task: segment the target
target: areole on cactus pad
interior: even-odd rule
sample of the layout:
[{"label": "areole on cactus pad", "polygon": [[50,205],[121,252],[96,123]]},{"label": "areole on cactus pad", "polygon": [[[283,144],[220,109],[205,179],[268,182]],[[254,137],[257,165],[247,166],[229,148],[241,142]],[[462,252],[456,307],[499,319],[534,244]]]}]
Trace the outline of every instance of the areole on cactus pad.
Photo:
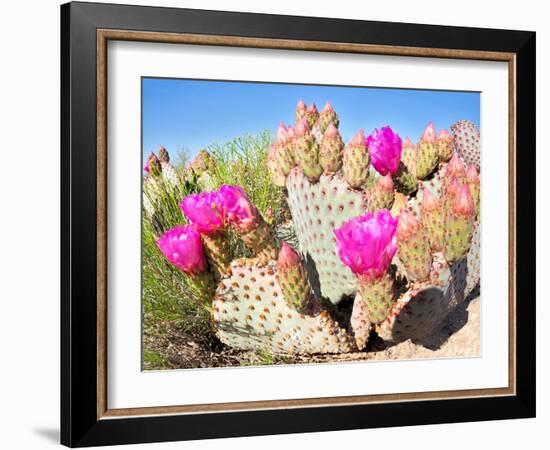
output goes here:
[{"label": "areole on cactus pad", "polygon": [[[219,283],[211,304],[212,327],[222,342],[237,349],[265,350],[284,354],[345,353],[365,350],[373,333],[390,345],[408,339],[419,340],[433,332],[445,319],[479,284],[479,139],[468,138],[467,147],[460,136],[475,132],[469,122],[461,121],[452,127],[453,136],[446,130],[436,131],[434,124],[429,123],[416,146],[409,138],[403,142],[396,131],[384,123],[365,138],[364,130],[358,130],[346,144],[339,129],[340,119],[329,101],[319,113],[315,105],[299,101],[295,113],[295,124],[280,124],[266,162],[274,183],[286,195],[290,220],[277,228],[264,219],[243,188],[226,185],[217,190],[182,199],[182,209],[202,238],[207,272],[211,272]],[[211,241],[223,246],[230,234],[238,235],[254,256],[231,261],[226,254],[221,262]],[[158,176],[164,169],[151,157],[148,177]],[[165,255],[183,270],[188,268],[170,248]],[[205,271],[188,271],[189,278]]]}]

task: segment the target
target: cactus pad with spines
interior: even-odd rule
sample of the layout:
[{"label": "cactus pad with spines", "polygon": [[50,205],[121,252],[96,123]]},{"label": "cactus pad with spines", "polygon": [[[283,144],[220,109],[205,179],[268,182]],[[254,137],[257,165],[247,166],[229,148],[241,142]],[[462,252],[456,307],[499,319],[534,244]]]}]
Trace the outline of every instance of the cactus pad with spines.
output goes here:
[{"label": "cactus pad with spines", "polygon": [[346,220],[364,213],[367,208],[365,194],[361,191],[356,191],[350,188],[345,181],[336,176],[322,175],[317,183],[311,183],[296,167],[287,177],[288,202],[301,252],[310,267],[310,276],[318,277],[318,286],[312,281],[314,289],[318,288],[317,294],[327,298],[333,303],[337,303],[346,295],[354,295],[357,288],[357,283],[350,269],[344,266],[335,252],[335,241],[333,230],[343,224]]},{"label": "cactus pad with spines", "polygon": [[276,277],[276,267],[274,263],[263,266],[249,266],[245,260],[237,260],[231,266],[231,275],[222,279],[212,305],[212,318],[217,336],[226,344],[238,349],[265,349],[274,354],[341,353],[346,353],[355,350],[355,344],[352,336],[344,329],[325,311],[312,315],[300,313],[288,306]]},{"label": "cactus pad with spines", "polygon": [[452,134],[453,134],[455,151],[460,155],[463,160],[468,166],[474,164],[480,171],[480,134],[478,128],[473,122],[466,120],[460,120],[451,126]]}]

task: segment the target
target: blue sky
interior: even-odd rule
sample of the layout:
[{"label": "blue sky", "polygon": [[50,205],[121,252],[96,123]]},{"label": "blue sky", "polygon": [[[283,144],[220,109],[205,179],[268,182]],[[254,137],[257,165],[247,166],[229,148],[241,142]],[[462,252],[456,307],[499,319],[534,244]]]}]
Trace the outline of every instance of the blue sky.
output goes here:
[{"label": "blue sky", "polygon": [[307,104],[314,102],[320,110],[329,99],[340,118],[340,131],[345,143],[362,127],[367,135],[375,129],[389,124],[404,139],[408,136],[416,142],[431,119],[438,130],[448,127],[457,120],[468,119],[480,126],[480,93],[397,89],[262,83],[143,78],[143,160],[151,150],[156,150],[162,144],[172,154],[185,149],[192,158],[199,150],[213,143],[223,143],[243,134],[255,134],[267,129],[274,132],[280,122],[293,123],[296,104],[302,97]]}]

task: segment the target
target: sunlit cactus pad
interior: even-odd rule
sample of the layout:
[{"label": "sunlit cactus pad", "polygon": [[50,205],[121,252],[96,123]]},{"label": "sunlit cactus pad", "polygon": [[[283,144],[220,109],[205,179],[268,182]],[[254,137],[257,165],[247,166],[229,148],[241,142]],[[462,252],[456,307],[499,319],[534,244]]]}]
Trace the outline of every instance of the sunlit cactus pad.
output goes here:
[{"label": "sunlit cactus pad", "polygon": [[299,313],[288,306],[283,297],[277,278],[275,264],[271,263],[265,266],[249,266],[247,261],[239,260],[231,264],[231,275],[223,279],[218,288],[212,306],[212,318],[215,325],[215,332],[222,342],[235,348],[244,349],[264,349],[276,354],[343,353],[353,351],[355,347],[352,337],[332,319],[328,313],[322,311],[313,316]]},{"label": "sunlit cactus pad", "polygon": [[[356,294],[357,282],[350,269],[343,264],[335,252],[335,242],[333,230],[350,218],[363,214],[366,209],[365,199],[362,191],[353,190],[341,179],[331,175],[322,175],[317,183],[310,183],[297,167],[290,172],[287,180],[288,202],[293,219],[294,227],[301,251],[311,271],[312,283],[315,289],[320,289],[317,293],[335,303],[339,302],[343,296]],[[315,277],[317,277],[320,285],[316,286]]]},{"label": "sunlit cactus pad", "polygon": [[452,134],[453,132],[455,151],[459,154],[466,164],[476,164],[478,171],[480,168],[480,161],[481,157],[480,144],[480,134],[478,129],[473,122],[466,120],[460,120],[451,126]]}]

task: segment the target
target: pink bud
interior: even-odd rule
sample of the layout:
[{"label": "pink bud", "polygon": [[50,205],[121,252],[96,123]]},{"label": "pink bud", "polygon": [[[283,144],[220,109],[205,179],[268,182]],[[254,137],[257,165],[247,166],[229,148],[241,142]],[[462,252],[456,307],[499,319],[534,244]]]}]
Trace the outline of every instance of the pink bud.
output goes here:
[{"label": "pink bud", "polygon": [[454,198],[461,186],[457,178],[453,177],[448,185],[446,189],[446,195],[451,198]]},{"label": "pink bud", "polygon": [[385,191],[389,192],[393,191],[394,187],[394,184],[391,175],[388,174],[380,178],[377,184],[379,188]]},{"label": "pink bud", "polygon": [[286,142],[287,136],[287,129],[283,122],[281,122],[277,130],[276,135],[276,142],[282,144]]},{"label": "pink bud", "polygon": [[277,266],[279,270],[284,270],[289,268],[298,266],[301,262],[301,258],[295,250],[284,241],[282,241],[282,245],[278,255]]},{"label": "pink bud", "polygon": [[324,137],[333,138],[339,136],[339,134],[338,130],[335,125],[331,122],[328,126],[326,130],[325,129]]},{"label": "pink bud", "polygon": [[438,133],[437,138],[437,140],[448,142],[452,141],[453,139],[452,135],[445,129],[443,129]]},{"label": "pink bud", "polygon": [[310,133],[310,128],[306,118],[302,118],[296,125],[294,129],[295,133],[295,135],[299,137]]},{"label": "pink bud", "polygon": [[432,211],[436,210],[440,207],[440,203],[438,199],[431,194],[429,190],[424,188],[422,191],[422,209],[425,211]]},{"label": "pink bud", "polygon": [[180,202],[179,206],[192,224],[194,225],[199,232],[209,235],[223,229],[226,223],[227,214],[222,196],[219,192],[203,192],[199,194],[192,194],[186,197]]},{"label": "pink bud", "polygon": [[302,100],[304,99],[300,99],[297,105],[296,109],[299,110],[306,110],[306,106],[304,101]]},{"label": "pink bud", "polygon": [[152,153],[152,150],[148,158],[147,166],[149,170],[148,173],[149,173],[154,176],[159,176],[162,170],[161,166],[160,161],[153,151]]},{"label": "pink bud", "polygon": [[327,100],[327,101],[321,112],[325,114],[330,113],[332,114],[334,111],[334,110],[330,102],[330,101]]},{"label": "pink bud", "polygon": [[430,121],[427,126],[423,133],[423,134],[420,139],[421,142],[430,143],[435,143],[436,137],[436,130],[434,124]]},{"label": "pink bud", "polygon": [[414,215],[410,213],[406,211],[401,212],[399,216],[397,228],[397,240],[403,240],[407,239],[411,236],[417,232],[421,225]]},{"label": "pink bud", "polygon": [[144,171],[148,174],[149,174],[150,170],[149,166],[150,165],[146,164],[145,165],[143,168]]},{"label": "pink bud", "polygon": [[318,111],[316,107],[315,103],[313,103],[309,105],[306,110],[309,116],[310,115],[318,115]]},{"label": "pink bud", "polygon": [[403,143],[403,150],[408,149],[410,149],[415,150],[416,146],[415,145],[410,139],[408,136]]},{"label": "pink bud", "polygon": [[480,181],[479,174],[475,165],[470,165],[467,170],[466,173],[466,180],[470,183],[475,184],[479,184]]},{"label": "pink bud", "polygon": [[359,147],[366,148],[365,137],[363,129],[360,129],[354,136],[348,145],[352,147]]},{"label": "pink bud", "polygon": [[158,157],[161,162],[163,162],[168,163],[170,160],[168,151],[162,146],[160,146],[158,152]]},{"label": "pink bud", "polygon": [[222,185],[219,190],[227,216],[229,222],[241,232],[247,232],[257,227],[259,218],[259,214],[255,206],[251,203],[243,189],[238,186]]},{"label": "pink bud", "polygon": [[445,168],[445,177],[454,177],[461,178],[465,175],[465,171],[464,166],[459,156],[454,152],[451,159]]},{"label": "pink bud", "polygon": [[162,237],[157,240],[157,245],[163,254],[175,267],[184,272],[190,274],[198,274],[203,272],[207,269],[206,260],[203,250],[200,235],[194,227],[189,224],[184,226],[178,226],[166,232]]},{"label": "pink bud", "polygon": [[293,140],[295,136],[295,132],[293,127],[292,126],[288,126],[286,132],[286,142],[289,142]]},{"label": "pink bud", "polygon": [[357,275],[367,281],[373,281],[383,276],[387,271],[397,248],[396,231],[397,221],[387,209],[380,209],[374,214],[370,213],[350,219],[339,228],[334,230],[337,252],[342,262],[346,265]]},{"label": "pink bud", "polygon": [[458,190],[454,198],[452,205],[452,211],[456,214],[468,218],[473,217],[475,213],[475,208],[470,190],[468,184],[463,184]]},{"label": "pink bud", "polygon": [[375,129],[373,133],[367,137],[366,142],[369,149],[372,164],[377,171],[382,175],[393,174],[397,172],[401,158],[402,146],[402,141],[398,134],[393,131],[388,125],[379,130]]}]

